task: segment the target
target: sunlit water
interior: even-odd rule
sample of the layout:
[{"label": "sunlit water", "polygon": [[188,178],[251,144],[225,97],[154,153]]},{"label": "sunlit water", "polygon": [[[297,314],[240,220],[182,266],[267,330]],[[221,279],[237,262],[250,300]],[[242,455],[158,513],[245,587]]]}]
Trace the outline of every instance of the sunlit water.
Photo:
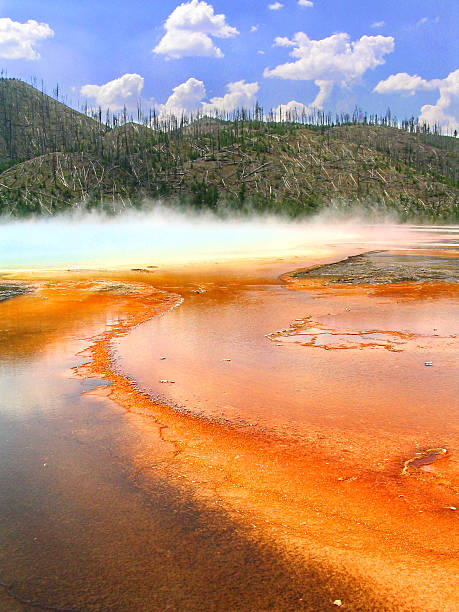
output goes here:
[{"label": "sunlit water", "polygon": [[[454,455],[459,447],[453,343],[457,320],[451,296],[403,302],[398,295],[333,295],[289,290],[278,280],[282,273],[320,261],[334,261],[343,255],[391,245],[408,247],[447,244],[457,235],[457,228],[416,231],[407,227],[311,224],[296,226],[272,222],[225,224],[177,218],[170,222],[161,217],[112,221],[100,220],[29,222],[0,226],[0,268],[18,269],[54,267],[160,266],[152,272],[129,272],[129,281],[147,282],[185,297],[183,305],[134,329],[113,344],[118,367],[137,381],[141,388],[204,421],[233,426],[238,430],[277,436],[273,469],[284,460],[281,447],[292,444],[308,457],[296,477],[300,496],[306,474],[319,470],[313,514],[324,534],[330,516],[346,505],[353,527],[360,525],[359,500],[348,488],[335,490],[341,460],[346,457],[344,477],[362,476],[377,501],[382,484],[392,493],[403,464],[419,448],[443,445]],[[235,520],[216,506],[210,467],[228,458],[225,446],[215,446],[215,438],[193,438],[192,420],[188,426],[189,444],[213,457],[200,468],[203,489],[210,486],[212,507],[201,501],[199,486],[181,482],[159,468],[168,465],[179,478],[190,466],[175,459],[169,445],[162,443],[154,420],[127,414],[114,404],[80,394],[102,382],[74,379],[70,368],[89,358],[76,353],[88,347],[89,339],[130,312],[127,302],[73,295],[70,286],[61,290],[62,303],[52,311],[50,302],[34,292],[0,302],[0,583],[1,610],[28,609],[18,600],[62,608],[89,610],[203,609],[203,601],[210,610],[324,609],[344,593],[351,609],[394,609],[380,593],[374,600],[360,580],[335,578],[333,569],[304,556],[289,558],[261,537],[258,518]],[[448,559],[450,490],[422,501],[429,524],[408,523],[420,516],[414,504],[405,516],[408,544],[416,553],[427,532],[434,553],[421,576],[416,598],[434,593],[437,609],[446,609],[437,591],[441,580],[451,583],[448,565],[435,572],[439,551]],[[165,267],[165,263],[264,255],[282,255],[284,262]],[[389,584],[405,571],[416,580],[416,574],[399,549],[394,559],[371,559],[377,573],[387,567]],[[264,482],[276,494],[290,483],[270,479],[269,470],[239,492],[244,505]],[[376,534],[387,517],[387,506],[373,508],[366,517],[371,526],[358,537]],[[231,450],[229,462],[239,461],[241,473],[265,460],[262,453],[244,465],[246,446]],[[330,343],[355,334],[374,345],[334,350]],[[319,491],[328,469],[337,469],[330,490]],[[394,494],[392,534],[397,533],[397,514],[403,501]],[[314,449],[319,450],[336,466],[315,465]],[[387,350],[391,339],[378,332],[400,332],[406,335],[392,340],[396,351]],[[341,558],[341,531],[328,533]],[[136,474],[144,464],[154,466],[142,481]],[[310,506],[289,507],[285,508],[310,516]],[[350,540],[357,563],[362,553],[354,541]],[[414,484],[408,490],[416,501]],[[283,505],[275,508],[282,519]]]},{"label": "sunlit water", "polygon": [[[456,337],[459,333],[457,306],[451,296],[436,299],[400,300],[400,296],[304,291],[288,291],[277,279],[286,264],[279,263],[254,269],[168,274],[165,279],[158,270],[155,283],[164,289],[183,287],[185,303],[166,316],[152,319],[113,343],[119,367],[153,396],[208,418],[276,430],[284,436],[289,433],[306,442],[323,433],[335,449],[352,446],[354,458],[363,466],[369,462],[376,466],[383,453],[395,456],[406,451],[428,430],[427,442],[446,440],[459,449],[455,370]],[[433,360],[436,367],[428,370],[424,364]],[[446,269],[452,263],[445,260]]]}]

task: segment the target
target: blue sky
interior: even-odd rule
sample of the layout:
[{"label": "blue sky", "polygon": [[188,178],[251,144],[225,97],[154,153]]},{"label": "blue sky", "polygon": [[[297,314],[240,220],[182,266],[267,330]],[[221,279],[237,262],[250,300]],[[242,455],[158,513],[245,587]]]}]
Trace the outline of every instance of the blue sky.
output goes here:
[{"label": "blue sky", "polygon": [[0,65],[8,74],[29,81],[32,76],[44,81],[49,92],[58,81],[61,92],[74,104],[87,98],[90,107],[99,105],[116,110],[124,105],[134,108],[139,97],[144,107],[153,104],[162,112],[190,111],[199,108],[209,112],[216,108],[230,110],[237,105],[250,106],[257,99],[264,108],[312,106],[332,111],[351,111],[356,104],[370,112],[384,113],[388,105],[399,118],[414,115],[456,130],[459,123],[459,2],[452,0],[277,0],[219,0],[155,1],[77,0],[0,0]]}]

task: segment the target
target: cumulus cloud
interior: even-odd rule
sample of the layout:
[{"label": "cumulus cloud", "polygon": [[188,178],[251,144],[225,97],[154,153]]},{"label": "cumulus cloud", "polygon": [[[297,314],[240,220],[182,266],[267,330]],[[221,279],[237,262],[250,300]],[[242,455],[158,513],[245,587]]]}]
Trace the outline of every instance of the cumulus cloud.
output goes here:
[{"label": "cumulus cloud", "polygon": [[166,21],[165,26],[166,33],[154,49],[154,53],[164,55],[168,58],[177,59],[184,57],[214,57],[219,58],[223,57],[222,51],[214,43],[212,38],[228,38],[239,34],[238,30],[227,23],[225,14],[215,14],[213,6],[202,0],[192,0],[181,4],[175,8]]},{"label": "cumulus cloud", "polygon": [[268,8],[271,10],[275,11],[280,9],[283,8],[284,5],[281,3],[276,1],[276,2],[273,3],[268,5]]},{"label": "cumulus cloud", "polygon": [[385,21],[375,21],[377,22],[373,22],[370,27],[374,29],[385,27],[386,23]]},{"label": "cumulus cloud", "polygon": [[264,76],[270,78],[278,78],[296,80],[314,80],[321,90],[319,102],[321,106],[335,85],[347,86],[353,81],[361,77],[367,70],[375,68],[385,62],[384,56],[394,50],[394,41],[393,37],[375,36],[364,36],[352,43],[348,34],[342,32],[320,40],[311,40],[304,32],[298,32],[290,39],[286,37],[277,37],[274,42],[275,46],[292,48],[290,55],[294,61],[279,65],[273,69],[265,69]]},{"label": "cumulus cloud", "polygon": [[333,82],[316,80],[315,85],[319,87],[319,91],[316,96],[316,97],[310,104],[306,104],[292,100],[285,104],[280,105],[274,109],[275,115],[279,121],[289,115],[291,118],[300,117],[303,113],[307,115],[312,114],[314,111],[323,109],[324,102],[329,96],[333,88]]},{"label": "cumulus cloud", "polygon": [[426,105],[422,106],[419,120],[430,125],[436,124],[451,131],[459,130],[459,69],[449,74],[445,79],[440,80],[439,88],[440,96],[435,105]]},{"label": "cumulus cloud", "polygon": [[194,78],[189,78],[187,81],[173,88],[173,92],[169,97],[165,104],[159,107],[160,115],[173,115],[178,116],[195,111],[201,107],[202,101],[206,95],[205,87],[203,82]]},{"label": "cumulus cloud", "polygon": [[297,118],[301,117],[303,113],[307,115],[310,113],[311,109],[310,107],[300,102],[292,100],[287,103],[280,105],[274,109],[274,116],[276,121],[283,121],[287,119],[294,121]]},{"label": "cumulus cloud", "polygon": [[341,33],[319,40],[311,40],[304,32],[297,32],[292,39],[277,37],[274,45],[294,47],[290,54],[296,61],[282,64],[271,70],[267,68],[264,72],[264,76],[296,80],[306,80],[321,79],[346,84],[362,75],[369,69],[373,69],[385,62],[384,55],[392,52],[394,48],[394,41],[393,37],[375,36],[363,36],[355,42],[350,42],[350,36],[346,33]]},{"label": "cumulus cloud", "polygon": [[80,92],[83,96],[94,99],[96,105],[116,111],[121,109],[125,106],[132,107],[137,103],[144,85],[144,78],[135,73],[131,74],[128,73],[118,78],[101,85],[96,85],[88,84],[81,87]]},{"label": "cumulus cloud", "polygon": [[276,37],[273,46],[278,46],[283,47],[281,46],[288,47],[293,47],[295,46],[295,42],[294,42],[287,37]]},{"label": "cumulus cloud", "polygon": [[0,18],[0,57],[6,59],[13,60],[18,59],[33,60],[37,60],[41,57],[34,47],[40,41],[54,36],[54,32],[47,23],[39,23],[34,20],[29,20],[24,23],[14,21],[9,18]]},{"label": "cumulus cloud", "polygon": [[175,87],[165,104],[160,105],[157,109],[160,116],[164,117],[172,115],[179,117],[183,114],[188,114],[199,111],[203,114],[213,115],[216,111],[223,112],[230,112],[238,108],[245,108],[253,106],[256,101],[256,95],[259,89],[258,82],[246,83],[244,80],[226,84],[227,93],[220,97],[212,97],[209,102],[205,101],[206,93],[204,82],[191,77],[187,81]]},{"label": "cumulus cloud", "polygon": [[313,2],[310,0],[298,0],[298,5],[301,7],[313,7]]},{"label": "cumulus cloud", "polygon": [[459,69],[452,72],[444,79],[437,79],[427,80],[423,79],[417,75],[410,75],[406,73],[400,73],[390,76],[376,85],[374,91],[379,94],[406,93],[413,95],[419,90],[433,90],[438,89],[440,96],[435,104],[422,106],[419,121],[433,126],[435,124],[452,131],[459,130]]},{"label": "cumulus cloud", "polygon": [[319,87],[319,91],[311,105],[313,108],[322,109],[326,100],[330,95],[333,89],[334,85],[333,81],[321,80],[314,80],[315,85]]},{"label": "cumulus cloud", "polygon": [[211,98],[210,103],[203,103],[202,108],[203,112],[209,114],[216,111],[230,112],[238,108],[249,108],[255,104],[256,100],[256,95],[259,90],[259,86],[257,82],[250,83],[246,83],[244,79],[240,81],[227,84],[228,93],[221,97],[215,97]]},{"label": "cumulus cloud", "polygon": [[410,75],[405,72],[391,75],[386,79],[379,82],[375,87],[373,91],[380,94],[400,93],[404,93],[408,95],[414,95],[415,92],[420,89],[429,90],[437,88],[439,84],[439,80],[434,80],[428,81],[416,75]]}]

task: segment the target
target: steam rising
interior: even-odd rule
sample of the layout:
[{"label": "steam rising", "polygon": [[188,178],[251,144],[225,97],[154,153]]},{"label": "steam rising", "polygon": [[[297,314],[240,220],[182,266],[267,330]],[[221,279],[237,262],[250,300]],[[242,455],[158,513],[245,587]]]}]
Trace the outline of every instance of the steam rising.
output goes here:
[{"label": "steam rising", "polygon": [[367,245],[375,249],[405,240],[410,233],[409,227],[391,224],[367,225],[360,219],[353,219],[339,222],[320,215],[309,221],[288,221],[268,216],[223,220],[209,214],[188,214],[157,206],[149,212],[132,211],[116,217],[109,217],[96,213],[0,223],[0,269],[23,268],[99,267],[107,266],[124,267],[170,263],[207,261],[249,257],[274,257],[283,255],[326,256],[332,245]]}]

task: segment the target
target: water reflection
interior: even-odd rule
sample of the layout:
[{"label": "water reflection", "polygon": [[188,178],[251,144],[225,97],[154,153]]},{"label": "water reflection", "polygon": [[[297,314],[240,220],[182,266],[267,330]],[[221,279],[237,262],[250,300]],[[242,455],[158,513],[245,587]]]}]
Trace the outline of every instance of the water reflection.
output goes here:
[{"label": "water reflection", "polygon": [[[204,602],[211,609],[252,610],[274,606],[278,609],[302,609],[331,599],[345,587],[315,560],[287,559],[260,535],[248,533],[245,524],[231,521],[220,509],[208,509],[186,488],[179,489],[163,475],[150,473],[148,480],[132,479],[132,457],[142,456],[150,466],[171,460],[170,446],[161,442],[156,424],[149,425],[112,404],[81,393],[101,382],[70,378],[71,368],[86,357],[75,357],[87,344],[87,338],[110,322],[115,324],[122,313],[88,310],[87,317],[74,318],[70,288],[68,302],[58,322],[34,313],[37,334],[29,344],[19,340],[19,354],[12,338],[4,348],[0,374],[0,583],[0,606],[2,610],[34,609],[49,606],[55,609],[88,610],[201,610]],[[357,603],[362,598],[358,584],[346,587]]]},{"label": "water reflection", "polygon": [[[0,582],[9,586],[0,591],[1,609],[27,609],[25,602],[84,610],[201,610],[203,606],[217,610],[321,610],[342,598],[352,610],[432,608],[432,592],[438,609],[447,609],[452,600],[451,492],[446,485],[457,475],[454,458],[459,446],[455,417],[452,337],[454,318],[452,294],[418,299],[346,289],[333,295],[324,289],[289,290],[278,281],[280,273],[309,264],[307,259],[266,263],[178,267],[170,270],[60,274],[53,283],[28,277],[35,291],[0,304]],[[147,294],[153,284],[166,292],[177,291],[186,298],[182,306],[139,326],[114,342],[118,366],[152,394],[189,410],[175,413],[162,404],[139,416],[108,401],[103,393],[80,395],[102,381],[77,378],[71,368],[89,359],[90,338],[144,311],[150,299],[166,299],[165,294]],[[360,332],[397,330],[414,336],[400,354],[382,350],[328,351],[270,341],[265,335],[308,317],[328,329]],[[400,480],[401,468],[418,447],[437,448],[439,441],[448,453],[429,467],[430,481]],[[329,246],[330,261],[340,253]],[[439,473],[443,489],[435,489]],[[176,381],[165,386],[160,379]]]}]

